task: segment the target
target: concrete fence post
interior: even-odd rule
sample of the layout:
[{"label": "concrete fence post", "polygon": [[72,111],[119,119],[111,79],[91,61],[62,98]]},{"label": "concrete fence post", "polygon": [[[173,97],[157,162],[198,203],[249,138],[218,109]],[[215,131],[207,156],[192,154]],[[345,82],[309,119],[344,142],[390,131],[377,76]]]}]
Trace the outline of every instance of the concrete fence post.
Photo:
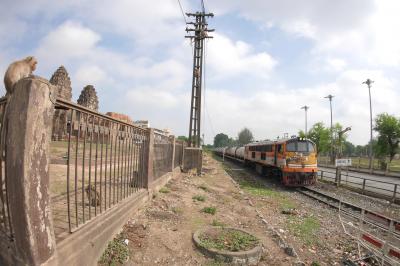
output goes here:
[{"label": "concrete fence post", "polygon": [[176,140],[175,136],[171,136],[170,139],[172,146],[172,160],[171,171],[174,171],[175,166],[174,165],[175,160],[176,146]]},{"label": "concrete fence post", "polygon": [[147,132],[147,138],[148,140],[145,146],[145,159],[144,163],[145,167],[144,168],[145,184],[145,188],[150,188],[150,184],[154,181],[153,167],[154,151],[154,130],[153,128],[149,128]]},{"label": "concrete fence post", "polygon": [[16,84],[14,92],[10,97],[6,113],[6,171],[9,179],[8,190],[11,221],[14,232],[16,255],[23,265],[31,265],[54,264],[56,249],[54,233],[51,214],[49,184],[50,147],[52,123],[54,111],[55,89],[47,80],[37,77],[23,79]]}]

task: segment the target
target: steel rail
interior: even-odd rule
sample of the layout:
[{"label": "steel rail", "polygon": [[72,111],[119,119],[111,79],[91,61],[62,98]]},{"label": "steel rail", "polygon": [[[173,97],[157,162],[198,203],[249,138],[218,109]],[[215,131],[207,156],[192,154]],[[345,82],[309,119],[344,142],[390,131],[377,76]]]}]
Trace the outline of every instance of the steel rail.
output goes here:
[{"label": "steel rail", "polygon": [[[364,209],[366,214],[366,222],[384,230],[389,230],[389,226],[392,222],[395,229],[393,233],[400,241],[400,221],[394,219],[370,210],[361,207],[346,201],[343,201],[339,199],[317,190],[306,187],[296,189],[301,193],[309,197],[319,201],[328,205],[336,209],[340,207],[343,212],[356,219],[360,219],[362,210]],[[360,212],[360,215],[356,214]]]}]

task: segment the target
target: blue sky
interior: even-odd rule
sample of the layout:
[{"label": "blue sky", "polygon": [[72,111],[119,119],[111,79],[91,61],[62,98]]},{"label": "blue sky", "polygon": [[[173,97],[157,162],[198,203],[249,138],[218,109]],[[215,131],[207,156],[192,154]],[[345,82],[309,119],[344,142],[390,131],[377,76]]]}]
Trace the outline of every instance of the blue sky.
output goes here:
[{"label": "blue sky", "polygon": [[[385,111],[400,117],[399,99],[400,29],[400,2],[395,0],[307,0],[303,1],[279,0],[215,0],[205,1],[206,9],[216,15],[209,20],[210,28],[215,28],[214,39],[207,41],[205,107],[203,126],[206,142],[211,143],[215,134],[223,132],[233,137],[245,126],[251,129],[257,139],[276,138],[284,133],[295,134],[304,127],[304,111],[299,107],[309,105],[309,126],[319,121],[329,124],[329,102],[323,97],[333,93],[333,121],[353,128],[347,138],[356,144],[366,144],[369,138],[369,125],[368,92],[366,86],[361,84],[367,77],[375,80],[372,90],[374,115]],[[113,111],[127,114],[135,120],[148,119],[152,127],[169,128],[175,135],[186,135],[188,131],[192,59],[191,46],[183,36],[185,27],[177,0],[119,1],[62,1],[39,0],[33,2],[2,0],[0,8],[0,72],[4,73],[9,63],[29,55],[37,56],[39,63],[35,74],[49,79],[53,72],[62,64],[67,68],[72,82],[74,102],[85,85],[93,84],[98,92],[101,112]],[[180,0],[186,12],[200,9],[200,0]]]}]

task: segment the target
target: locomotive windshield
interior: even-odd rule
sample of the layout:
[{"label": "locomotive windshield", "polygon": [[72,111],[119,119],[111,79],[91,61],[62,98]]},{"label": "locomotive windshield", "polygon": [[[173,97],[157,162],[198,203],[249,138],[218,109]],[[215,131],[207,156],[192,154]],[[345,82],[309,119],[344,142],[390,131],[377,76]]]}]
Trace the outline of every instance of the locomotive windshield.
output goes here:
[{"label": "locomotive windshield", "polygon": [[314,152],[315,150],[314,145],[311,141],[305,140],[301,140],[295,139],[293,140],[289,140],[286,145],[286,151],[291,152]]}]

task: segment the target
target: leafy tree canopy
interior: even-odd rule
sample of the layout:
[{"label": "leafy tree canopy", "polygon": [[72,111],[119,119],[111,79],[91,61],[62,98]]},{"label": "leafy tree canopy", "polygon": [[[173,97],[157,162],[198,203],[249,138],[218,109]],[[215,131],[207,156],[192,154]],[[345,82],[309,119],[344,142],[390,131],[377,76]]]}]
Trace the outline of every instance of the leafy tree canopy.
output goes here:
[{"label": "leafy tree canopy", "polygon": [[375,120],[375,126],[374,130],[378,132],[378,136],[375,150],[375,154],[382,157],[389,156],[390,162],[391,162],[396,153],[399,151],[400,133],[400,120],[394,116],[390,115],[386,113],[378,114]]},{"label": "leafy tree canopy", "polygon": [[247,128],[243,128],[238,134],[238,144],[241,145],[245,145],[253,141],[254,140],[252,132]]}]

